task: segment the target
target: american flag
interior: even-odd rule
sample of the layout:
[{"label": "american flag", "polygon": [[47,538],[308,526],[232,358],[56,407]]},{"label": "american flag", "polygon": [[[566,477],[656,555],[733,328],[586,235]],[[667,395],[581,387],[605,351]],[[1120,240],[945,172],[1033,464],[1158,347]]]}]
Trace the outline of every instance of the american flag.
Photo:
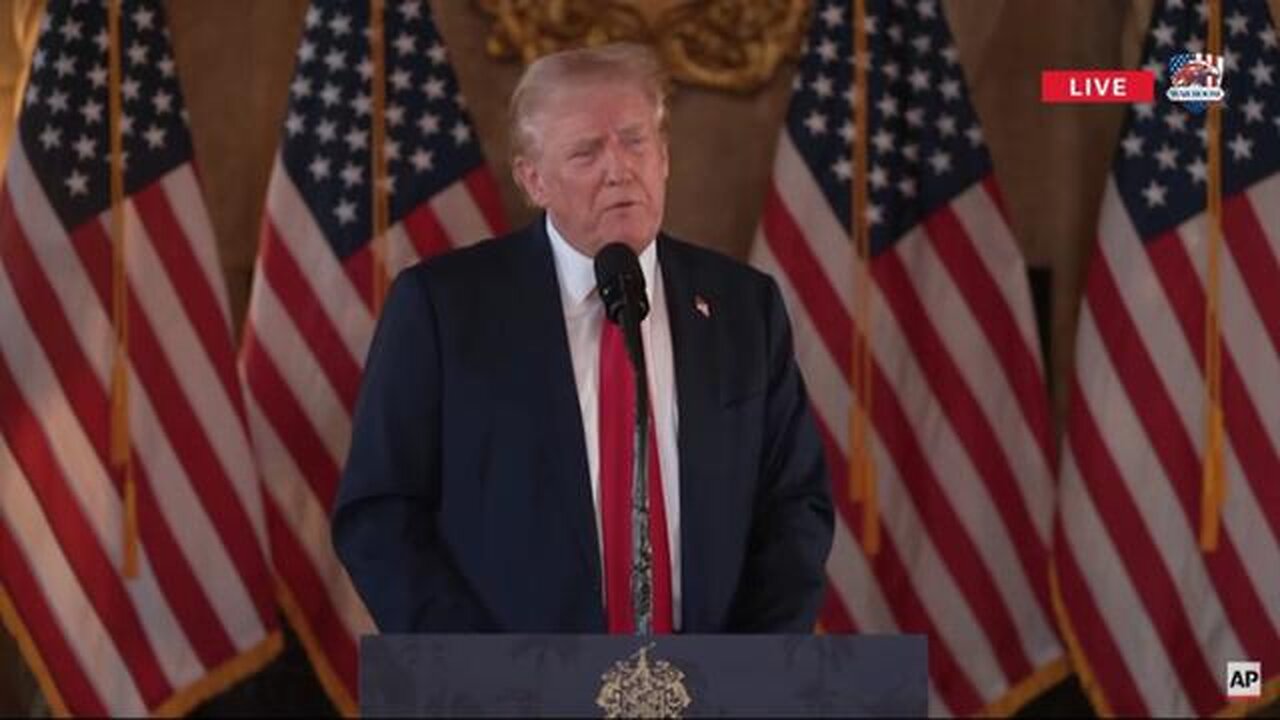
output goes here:
[{"label": "american flag", "polygon": [[[266,488],[269,532],[283,608],[301,637],[325,689],[342,712],[355,712],[358,636],[373,631],[372,621],[332,550],[328,520],[351,433],[351,417],[376,316],[372,230],[371,165],[375,64],[369,49],[369,2],[314,0],[306,14],[282,139],[269,188],[260,249],[240,360],[252,434]],[[385,145],[390,215],[388,267],[390,274],[422,257],[494,235],[503,225],[496,186],[486,166],[427,3],[416,0],[387,1],[385,13]]]},{"label": "american flag", "polygon": [[848,491],[851,348],[855,340],[855,250],[851,240],[851,144],[862,129],[854,126],[853,3],[817,2],[780,143],[752,261],[778,278],[795,327],[797,356],[826,441],[838,511],[834,547],[827,567],[830,591],[821,621],[827,632],[924,632],[930,640],[930,714],[967,714],[1010,711],[1067,672],[1054,627],[1047,576],[1053,486],[1048,405],[1024,263],[1005,221],[981,129],[967,100],[963,76],[942,9],[935,0],[867,1],[869,119],[866,138],[871,260],[872,446],[883,540],[878,553],[868,554],[861,543],[862,511]]},{"label": "american flag", "polygon": [[124,577],[122,474],[109,462],[110,388],[113,355],[108,33],[106,3],[96,0],[51,0],[44,18],[0,199],[0,609],[55,712],[107,716],[180,713],[266,663],[282,644],[266,558],[266,528],[236,369],[228,301],[211,226],[204,207],[161,3],[156,0],[127,0],[121,18],[121,82],[129,341],[129,424],[137,487],[138,575]]},{"label": "american flag", "polygon": [[1204,444],[1208,133],[1205,114],[1194,114],[1163,97],[1168,61],[1174,54],[1205,51],[1210,9],[1206,3],[1170,1],[1157,5],[1147,38],[1144,67],[1158,75],[1157,103],[1134,106],[1124,127],[1104,195],[1097,244],[1080,313],[1070,411],[1061,473],[1054,555],[1067,639],[1096,709],[1127,715],[1211,715],[1226,707],[1226,661],[1257,659],[1270,679],[1269,696],[1280,694],[1280,333],[1280,77],[1277,34],[1261,1],[1222,2],[1225,102],[1220,136],[1223,248],[1220,257],[1221,388],[1225,426],[1225,496],[1217,550],[1203,552],[1198,544]]}]

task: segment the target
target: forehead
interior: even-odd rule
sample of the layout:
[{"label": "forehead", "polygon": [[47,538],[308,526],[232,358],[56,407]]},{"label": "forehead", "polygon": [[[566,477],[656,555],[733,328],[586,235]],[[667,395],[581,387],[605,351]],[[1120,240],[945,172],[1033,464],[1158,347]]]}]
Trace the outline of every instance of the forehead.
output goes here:
[{"label": "forehead", "polygon": [[602,82],[558,88],[549,93],[531,118],[544,140],[563,139],[567,136],[577,136],[614,131],[634,126],[649,127],[657,124],[656,104],[641,88],[626,84],[613,85]]}]

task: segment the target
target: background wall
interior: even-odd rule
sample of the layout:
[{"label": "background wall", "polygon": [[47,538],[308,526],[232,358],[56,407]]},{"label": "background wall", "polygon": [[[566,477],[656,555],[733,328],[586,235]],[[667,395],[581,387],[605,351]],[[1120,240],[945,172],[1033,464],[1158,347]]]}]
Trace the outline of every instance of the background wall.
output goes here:
[{"label": "background wall", "polygon": [[[1064,407],[1063,376],[1069,369],[1083,271],[1091,252],[1101,191],[1125,109],[1118,106],[1046,106],[1039,103],[1039,72],[1047,68],[1135,67],[1153,0],[943,0],[1007,203],[1013,227],[1030,263],[1052,269],[1051,375],[1058,418]],[[179,74],[184,89],[198,163],[238,326],[242,320],[251,280],[262,203],[284,112],[306,0],[166,0]],[[764,90],[747,97],[683,87],[674,96],[671,118],[672,161],[667,228],[678,235],[744,258],[752,240],[790,87],[792,67],[787,64]],[[531,217],[510,180],[503,126],[504,105],[520,68],[490,60],[484,51],[489,21],[467,0],[431,0],[485,151],[500,181],[508,217],[517,225]],[[41,0],[0,0],[0,154],[11,132],[15,90],[21,68],[23,27]],[[30,710],[34,694],[7,637],[0,637],[0,714]],[[1269,0],[1275,17],[1280,0]]]}]

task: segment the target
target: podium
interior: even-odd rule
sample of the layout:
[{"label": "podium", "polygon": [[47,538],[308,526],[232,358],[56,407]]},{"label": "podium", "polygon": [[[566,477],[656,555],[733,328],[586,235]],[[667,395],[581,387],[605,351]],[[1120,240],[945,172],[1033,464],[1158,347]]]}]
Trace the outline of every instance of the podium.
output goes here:
[{"label": "podium", "polygon": [[604,717],[668,716],[799,717],[924,716],[927,712],[927,649],[924,635],[664,635],[645,638],[612,635],[375,635],[362,638],[360,646],[360,709],[364,716],[531,717],[535,716]]}]

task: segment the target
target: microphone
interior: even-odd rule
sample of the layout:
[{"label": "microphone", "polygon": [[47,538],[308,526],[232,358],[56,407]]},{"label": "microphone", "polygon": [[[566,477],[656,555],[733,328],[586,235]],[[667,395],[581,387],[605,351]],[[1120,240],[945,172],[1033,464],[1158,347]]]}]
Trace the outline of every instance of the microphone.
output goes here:
[{"label": "microphone", "polygon": [[632,546],[631,593],[635,632],[639,637],[652,635],[653,587],[652,548],[650,541],[650,512],[648,486],[649,400],[647,373],[640,324],[649,311],[644,277],[636,254],[629,245],[619,242],[606,245],[597,252],[594,261],[597,289],[604,304],[607,320],[621,325],[633,371],[635,410],[633,419],[632,498]]},{"label": "microphone", "polygon": [[594,259],[594,266],[598,292],[604,304],[607,320],[621,325],[633,367],[643,367],[644,359],[639,329],[640,322],[647,316],[649,309],[645,279],[636,254],[631,247],[621,242],[614,242],[606,245],[598,251]]}]

